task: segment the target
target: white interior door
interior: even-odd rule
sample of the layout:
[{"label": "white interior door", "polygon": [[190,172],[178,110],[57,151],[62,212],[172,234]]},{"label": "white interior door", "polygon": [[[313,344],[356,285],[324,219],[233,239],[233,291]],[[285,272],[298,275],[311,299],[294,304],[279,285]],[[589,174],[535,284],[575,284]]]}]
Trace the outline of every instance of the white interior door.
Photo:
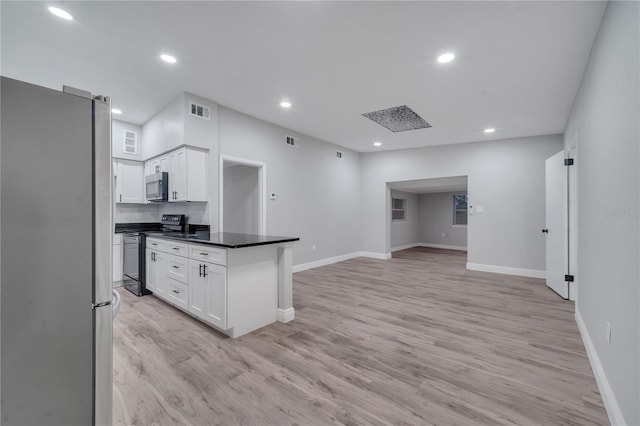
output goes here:
[{"label": "white interior door", "polygon": [[565,155],[563,151],[546,160],[546,228],[542,231],[546,233],[546,285],[564,298],[569,299],[569,292],[568,283],[564,280],[567,269],[568,250],[567,231],[568,220],[567,197],[568,188],[567,181],[567,168],[564,164]]}]

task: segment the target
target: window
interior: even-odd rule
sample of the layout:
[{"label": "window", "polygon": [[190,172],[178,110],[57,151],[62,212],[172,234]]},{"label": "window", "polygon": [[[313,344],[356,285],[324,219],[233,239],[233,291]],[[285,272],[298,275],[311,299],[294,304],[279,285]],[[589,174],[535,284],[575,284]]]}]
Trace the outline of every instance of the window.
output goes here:
[{"label": "window", "polygon": [[467,226],[467,195],[453,195],[453,226],[458,225]]},{"label": "window", "polygon": [[406,220],[406,199],[392,198],[392,221],[402,221]]}]

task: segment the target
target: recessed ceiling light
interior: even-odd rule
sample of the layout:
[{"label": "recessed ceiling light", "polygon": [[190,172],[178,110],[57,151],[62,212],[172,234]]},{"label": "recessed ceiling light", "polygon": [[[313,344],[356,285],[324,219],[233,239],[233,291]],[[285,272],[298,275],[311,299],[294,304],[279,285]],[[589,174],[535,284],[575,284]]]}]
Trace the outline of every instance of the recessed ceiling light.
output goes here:
[{"label": "recessed ceiling light", "polygon": [[484,128],[484,133],[491,133],[495,132],[496,129],[494,128],[486,128],[485,130]]},{"label": "recessed ceiling light", "polygon": [[373,145],[374,147],[378,147],[382,146],[382,143],[380,142],[374,142]]},{"label": "recessed ceiling light", "polygon": [[287,101],[283,101],[279,103],[282,108],[289,108],[291,107],[291,103]]},{"label": "recessed ceiling light", "polygon": [[161,54],[160,57],[162,60],[168,63],[176,63],[177,61],[178,60],[174,57],[170,55],[166,54]]},{"label": "recessed ceiling light", "polygon": [[440,54],[442,55],[438,56],[437,61],[440,63],[446,63],[450,62],[455,58],[455,54],[448,52],[449,53]]},{"label": "recessed ceiling light", "polygon": [[49,7],[48,10],[53,14],[63,19],[68,20],[73,20],[73,16],[64,10],[56,7]]},{"label": "recessed ceiling light", "polygon": [[118,115],[122,114],[122,110],[116,108],[112,108],[111,112]]}]

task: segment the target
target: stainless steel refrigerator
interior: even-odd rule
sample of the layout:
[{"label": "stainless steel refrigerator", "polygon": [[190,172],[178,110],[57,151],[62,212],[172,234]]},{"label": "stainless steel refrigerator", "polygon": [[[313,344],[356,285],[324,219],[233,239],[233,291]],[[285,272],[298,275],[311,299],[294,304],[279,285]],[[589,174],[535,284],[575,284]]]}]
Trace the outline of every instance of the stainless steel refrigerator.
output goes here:
[{"label": "stainless steel refrigerator", "polygon": [[0,84],[1,109],[0,182],[1,298],[0,302],[1,320],[0,380],[2,425],[111,425],[112,387],[112,287],[111,276],[112,224],[111,116],[109,99],[71,88],[58,91],[3,77]]}]

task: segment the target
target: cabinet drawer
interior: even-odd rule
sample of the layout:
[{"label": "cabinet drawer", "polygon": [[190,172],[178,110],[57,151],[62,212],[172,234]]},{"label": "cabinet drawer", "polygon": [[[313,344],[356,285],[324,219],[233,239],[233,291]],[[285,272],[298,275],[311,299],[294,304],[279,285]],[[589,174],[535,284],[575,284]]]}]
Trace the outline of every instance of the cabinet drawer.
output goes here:
[{"label": "cabinet drawer", "polygon": [[167,278],[167,289],[166,298],[170,303],[174,304],[180,308],[188,311],[189,290],[188,286],[181,282],[175,280],[171,278]]},{"label": "cabinet drawer", "polygon": [[213,263],[219,265],[226,266],[227,262],[227,250],[223,248],[218,248],[209,246],[199,245],[189,245],[189,256],[191,259],[195,259]]},{"label": "cabinet drawer", "polygon": [[172,241],[167,241],[167,253],[176,255],[184,257],[188,257],[188,245],[186,244],[181,243]]},{"label": "cabinet drawer", "polygon": [[146,241],[146,247],[149,248],[160,251],[165,252],[166,252],[166,240],[159,239],[153,238],[147,238]]},{"label": "cabinet drawer", "polygon": [[188,259],[177,255],[167,254],[166,269],[166,276],[184,283],[188,285],[188,273],[189,275]]}]

